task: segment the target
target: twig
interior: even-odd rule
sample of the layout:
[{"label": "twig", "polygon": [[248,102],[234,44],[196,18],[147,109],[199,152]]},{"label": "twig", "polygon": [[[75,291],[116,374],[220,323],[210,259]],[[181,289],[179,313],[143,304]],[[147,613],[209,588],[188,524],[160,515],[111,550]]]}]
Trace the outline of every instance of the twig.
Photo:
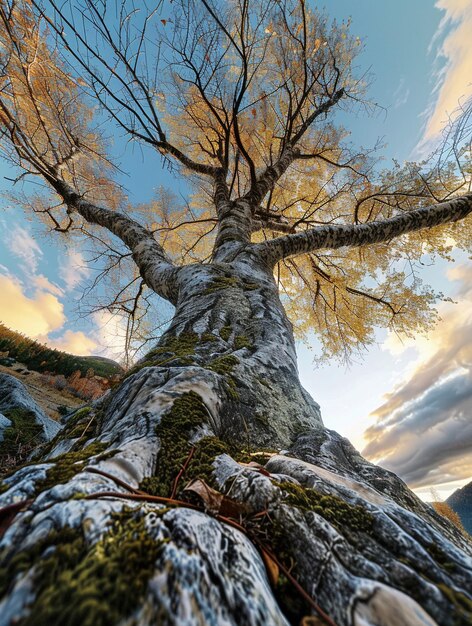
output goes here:
[{"label": "twig", "polygon": [[86,433],[89,427],[92,423],[95,418],[95,415],[92,415],[91,419],[90,419],[85,428],[82,434],[79,439],[81,439]]},{"label": "twig", "polygon": [[254,543],[258,544],[261,549],[265,550],[271,559],[275,561],[275,562],[287,578],[307,603],[310,604],[320,617],[330,626],[337,626],[335,622],[329,617],[297,581],[290,572],[266,546],[261,542],[254,538],[252,539]]},{"label": "twig", "polygon": [[109,473],[99,469],[92,466],[86,466],[83,471],[85,471],[103,476],[114,481],[118,485],[126,489],[131,492],[136,494],[147,495],[146,493],[140,490],[135,488],[128,484],[124,481],[117,477]]},{"label": "twig", "polygon": [[186,470],[192,458],[195,451],[195,446],[193,446],[188,455],[182,467],[176,477],[173,484],[173,488],[170,497],[171,499],[175,498],[175,497],[177,490],[178,483],[180,479]]},{"label": "twig", "polygon": [[127,494],[119,492],[109,491],[105,491],[87,495],[82,499],[92,499],[104,497],[112,497],[123,498],[140,501],[156,502],[189,508],[196,510],[202,511],[201,507],[192,504],[184,501],[160,496],[153,496],[148,494],[138,493],[131,493]]},{"label": "twig", "polygon": [[[136,489],[117,477],[93,467],[87,467],[82,470],[101,475],[112,480],[118,485],[126,489],[131,493],[124,493],[113,491],[104,491],[86,495],[83,499],[90,500],[105,497],[121,498],[139,501],[153,502],[188,508],[201,511],[202,507],[174,498],[179,480],[187,468],[196,448],[193,447],[175,480],[171,497],[153,496]],[[277,565],[300,595],[316,612],[319,616],[329,626],[337,626],[335,622],[328,616],[299,583],[290,572],[261,540],[254,536],[251,531],[238,522],[230,518],[219,515],[214,515],[217,520],[235,528],[247,536],[260,550],[265,552]],[[28,499],[12,504],[0,509],[0,519],[5,519],[7,527],[13,518],[23,507],[32,503],[33,499]],[[262,510],[253,517],[259,517],[268,512]]]},{"label": "twig", "polygon": [[[302,597],[329,626],[338,626],[321,608],[298,582],[290,572],[266,546],[262,541],[255,537],[241,524],[230,518],[218,515],[214,517],[219,521],[235,528],[244,534],[255,544],[262,550],[266,552],[271,559],[275,562],[293,586]],[[85,497],[85,499],[92,499],[102,497],[116,497],[153,502],[157,502],[190,508],[201,511],[201,507],[189,503],[184,501],[158,496],[135,494],[125,494],[117,492],[99,492]]]}]

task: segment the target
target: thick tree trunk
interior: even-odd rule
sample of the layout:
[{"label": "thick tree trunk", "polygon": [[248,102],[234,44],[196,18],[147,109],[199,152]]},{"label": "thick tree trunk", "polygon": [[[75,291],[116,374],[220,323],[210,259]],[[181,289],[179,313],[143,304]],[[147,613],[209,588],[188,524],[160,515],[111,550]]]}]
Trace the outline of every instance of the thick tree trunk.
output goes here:
[{"label": "thick tree trunk", "polygon": [[472,621],[472,549],[465,536],[420,502],[396,476],[366,462],[343,438],[323,427],[318,406],[299,384],[292,331],[269,270],[241,253],[233,262],[189,266],[178,271],[178,300],[174,319],[161,341],[110,395],[96,405],[74,413],[56,438],[37,453],[38,459],[4,479],[0,501],[3,506],[0,577],[0,624],[50,625],[173,624],[296,624],[306,615],[320,615],[321,622],[305,620],[304,624],[326,623],[350,626],[409,624],[464,625]]}]

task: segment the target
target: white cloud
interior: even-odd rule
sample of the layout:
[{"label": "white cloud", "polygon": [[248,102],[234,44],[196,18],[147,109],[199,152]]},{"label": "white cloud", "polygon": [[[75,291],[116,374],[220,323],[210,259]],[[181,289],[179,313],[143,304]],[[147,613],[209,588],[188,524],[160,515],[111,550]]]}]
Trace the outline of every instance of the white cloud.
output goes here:
[{"label": "white cloud", "polygon": [[442,68],[436,72],[435,79],[437,86],[433,94],[433,100],[425,114],[426,120],[423,137],[417,149],[420,154],[428,153],[440,137],[441,131],[451,115],[457,110],[459,104],[472,94],[472,48],[470,43],[472,35],[472,2],[468,0],[439,0],[435,3],[437,8],[445,12],[438,30],[433,38],[432,47],[438,47],[436,62]]},{"label": "white cloud", "polygon": [[38,290],[32,298],[25,295],[22,284],[12,276],[0,276],[0,319],[7,326],[13,330],[23,333],[32,338],[44,337],[49,333],[62,327],[65,321],[63,306],[56,296],[45,291]]},{"label": "white cloud", "polygon": [[75,250],[71,250],[63,260],[59,270],[59,274],[65,284],[66,290],[71,291],[90,275],[90,271],[81,253]]},{"label": "white cloud", "polygon": [[126,329],[127,323],[125,318],[116,314],[105,310],[95,312],[92,316],[96,329],[93,333],[93,337],[99,345],[101,355],[102,355],[120,362],[122,361],[125,353],[126,339]]},{"label": "white cloud", "polygon": [[43,255],[42,251],[37,243],[26,229],[16,224],[10,231],[5,233],[4,238],[5,243],[8,248],[20,261],[22,266],[26,273],[31,274],[36,273],[39,261]]}]

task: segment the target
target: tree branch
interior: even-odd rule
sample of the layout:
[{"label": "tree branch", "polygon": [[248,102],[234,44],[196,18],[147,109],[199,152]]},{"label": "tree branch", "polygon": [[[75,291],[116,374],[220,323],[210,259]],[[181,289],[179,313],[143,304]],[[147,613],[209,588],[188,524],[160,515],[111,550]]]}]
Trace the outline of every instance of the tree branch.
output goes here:
[{"label": "tree branch", "polygon": [[343,247],[354,247],[373,244],[387,241],[404,234],[418,230],[460,220],[464,218],[472,212],[472,194],[467,194],[442,203],[414,210],[382,221],[359,224],[344,225],[342,224],[321,226],[298,233],[276,238],[270,241],[255,245],[254,248],[267,263],[273,265],[282,259],[324,248],[335,249]]},{"label": "tree branch", "polygon": [[310,115],[305,121],[297,132],[287,143],[276,162],[265,169],[263,173],[258,176],[256,181],[251,186],[250,190],[245,197],[253,206],[258,205],[281,177],[296,158],[298,158],[300,151],[296,148],[297,144],[314,121],[323,114],[328,112],[344,95],[344,89],[339,89]]},{"label": "tree branch", "polygon": [[48,181],[51,185],[62,198],[70,211],[75,211],[89,223],[104,227],[117,237],[128,247],[144,281],[154,292],[173,303],[175,303],[177,295],[175,291],[175,274],[177,270],[165,253],[163,249],[150,232],[134,220],[121,213],[97,206],[83,199],[65,182],[51,176]]}]

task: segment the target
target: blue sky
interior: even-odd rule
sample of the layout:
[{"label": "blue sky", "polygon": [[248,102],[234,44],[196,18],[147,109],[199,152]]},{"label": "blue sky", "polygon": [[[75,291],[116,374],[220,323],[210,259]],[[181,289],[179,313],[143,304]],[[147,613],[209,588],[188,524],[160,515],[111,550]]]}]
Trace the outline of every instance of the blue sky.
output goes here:
[{"label": "blue sky", "polygon": [[[470,277],[466,257],[460,257],[457,262],[463,270],[452,270],[443,263],[427,269],[426,278],[437,289],[457,298],[459,305],[442,307],[443,324],[428,341],[404,346],[383,331],[378,332],[378,345],[370,350],[362,361],[346,369],[335,364],[315,369],[312,361],[319,348],[314,337],[311,346],[299,345],[301,379],[305,386],[320,404],[326,425],[349,437],[360,450],[365,446],[370,458],[379,460],[399,473],[428,499],[430,485],[435,485],[443,495],[472,478],[472,464],[466,461],[472,447],[472,439],[462,438],[451,425],[460,423],[472,410],[466,393],[459,394],[458,388],[467,389],[468,374],[457,338],[448,331],[460,320],[467,345],[469,320],[457,312],[468,305]],[[351,129],[353,142],[368,146],[382,138],[387,144],[384,154],[386,168],[393,158],[401,162],[420,157],[437,141],[439,128],[460,98],[471,93],[472,55],[467,44],[472,28],[472,11],[469,0],[398,0],[392,3],[369,0],[333,0],[324,3],[328,13],[340,20],[352,18],[351,32],[360,37],[365,46],[358,64],[372,75],[370,99],[382,106],[372,115],[352,115],[342,120]],[[0,318],[8,325],[59,348],[81,353],[120,350],[120,325],[104,312],[86,320],[78,318],[75,310],[83,282],[90,278],[82,250],[45,235],[5,198],[0,213]],[[138,148],[133,151],[116,135],[115,149],[128,175],[121,178],[132,202],[149,201],[158,185],[175,187],[176,183],[167,171],[161,171],[154,155],[150,158]],[[422,384],[413,385],[428,362],[441,362],[441,355],[455,345],[457,349],[451,358],[459,363],[455,368],[443,367],[434,378],[421,377]],[[436,421],[423,419],[424,402],[435,397]],[[0,163],[0,187],[7,193],[12,183],[3,177],[13,175],[5,164]],[[423,447],[430,437],[430,452],[412,451],[417,433],[422,437],[416,443]],[[409,458],[417,459],[405,471],[404,453],[408,450]],[[400,433],[395,441],[395,427]]]}]

